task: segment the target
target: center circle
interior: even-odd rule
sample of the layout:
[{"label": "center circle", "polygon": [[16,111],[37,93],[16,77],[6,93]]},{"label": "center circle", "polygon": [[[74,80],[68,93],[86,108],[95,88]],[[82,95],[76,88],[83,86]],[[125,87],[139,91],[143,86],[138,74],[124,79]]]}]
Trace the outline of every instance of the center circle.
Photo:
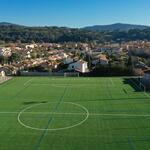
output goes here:
[{"label": "center circle", "polygon": [[48,102],[50,103],[45,103],[35,104],[24,109],[18,114],[18,122],[23,126],[29,129],[36,130],[42,130],[53,131],[69,129],[75,127],[76,127],[82,124],[88,119],[89,115],[88,109],[85,107],[79,104],[71,102],[63,102],[59,104],[58,102]]}]

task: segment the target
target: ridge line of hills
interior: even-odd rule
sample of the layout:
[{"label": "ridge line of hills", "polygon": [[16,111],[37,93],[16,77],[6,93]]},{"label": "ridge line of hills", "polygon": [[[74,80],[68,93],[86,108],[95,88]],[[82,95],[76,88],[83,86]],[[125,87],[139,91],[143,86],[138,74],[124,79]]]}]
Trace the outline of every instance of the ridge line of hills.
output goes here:
[{"label": "ridge line of hills", "polygon": [[36,26],[35,27],[25,26],[19,25],[5,22],[1,22],[0,25],[0,44],[2,43],[17,42],[25,43],[29,43],[32,41],[39,43],[43,42],[46,43],[53,43],[74,42],[86,42],[84,43],[91,42],[96,42],[100,43],[111,42],[122,42],[140,40],[150,40],[150,27],[148,26],[139,25],[121,24],[119,23],[110,25],[102,26],[103,25],[90,27],[80,28],[70,28],[66,27],[48,26],[42,26],[44,27]]},{"label": "ridge line of hills", "polygon": [[[79,29],[83,29],[93,31],[112,31],[116,30],[123,31],[127,31],[133,29],[138,29],[142,30],[150,27],[150,26],[142,25],[131,24],[119,23],[114,23],[116,24],[104,25],[97,25],[89,26],[81,28],[77,28]],[[27,26],[15,24],[6,22],[0,22],[0,26],[4,26],[9,27],[11,26],[16,27],[22,27],[33,28],[37,28],[52,27],[56,27],[58,26],[34,26],[30,27],[32,26]],[[68,28],[70,27],[57,27],[59,28]]]}]

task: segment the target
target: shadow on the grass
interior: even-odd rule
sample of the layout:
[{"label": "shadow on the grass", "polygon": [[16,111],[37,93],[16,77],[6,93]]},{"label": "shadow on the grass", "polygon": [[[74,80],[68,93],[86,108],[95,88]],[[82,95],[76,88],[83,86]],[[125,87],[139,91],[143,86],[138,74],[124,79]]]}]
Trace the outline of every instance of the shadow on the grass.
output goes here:
[{"label": "shadow on the grass", "polygon": [[47,103],[47,101],[40,101],[42,102],[36,101],[30,101],[28,102],[23,102],[24,106],[25,105],[38,104],[43,103]]},{"label": "shadow on the grass", "polygon": [[138,78],[134,78],[130,77],[132,78],[124,78],[123,83],[126,84],[130,85],[134,90],[135,92],[139,92],[143,91],[140,86],[140,82]]}]

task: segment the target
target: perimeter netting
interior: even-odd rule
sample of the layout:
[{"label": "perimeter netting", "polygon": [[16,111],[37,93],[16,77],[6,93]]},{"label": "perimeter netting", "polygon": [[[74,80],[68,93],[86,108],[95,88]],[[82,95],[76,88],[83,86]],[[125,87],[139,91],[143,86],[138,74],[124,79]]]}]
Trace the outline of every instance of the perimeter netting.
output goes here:
[{"label": "perimeter netting", "polygon": [[132,81],[139,90],[146,92],[147,88],[146,90],[146,85],[143,84],[142,79],[141,77],[137,77],[137,78],[132,79]]}]

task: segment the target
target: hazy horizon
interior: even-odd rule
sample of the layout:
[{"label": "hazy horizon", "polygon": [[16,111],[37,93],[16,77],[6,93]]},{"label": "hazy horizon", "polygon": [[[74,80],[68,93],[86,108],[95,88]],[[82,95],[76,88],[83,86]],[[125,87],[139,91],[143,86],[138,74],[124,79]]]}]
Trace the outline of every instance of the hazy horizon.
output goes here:
[{"label": "hazy horizon", "polygon": [[147,26],[149,27],[149,25],[141,24],[127,23],[116,22],[115,24],[115,22],[110,24],[100,24],[86,25],[82,27],[75,27],[65,26],[51,25],[28,25],[22,24],[11,22],[1,21],[3,22],[0,22],[1,23],[5,23],[17,25],[29,27],[59,27],[74,28],[80,28],[78,29],[87,27],[100,26],[106,26],[118,24],[123,24],[132,25]]}]

